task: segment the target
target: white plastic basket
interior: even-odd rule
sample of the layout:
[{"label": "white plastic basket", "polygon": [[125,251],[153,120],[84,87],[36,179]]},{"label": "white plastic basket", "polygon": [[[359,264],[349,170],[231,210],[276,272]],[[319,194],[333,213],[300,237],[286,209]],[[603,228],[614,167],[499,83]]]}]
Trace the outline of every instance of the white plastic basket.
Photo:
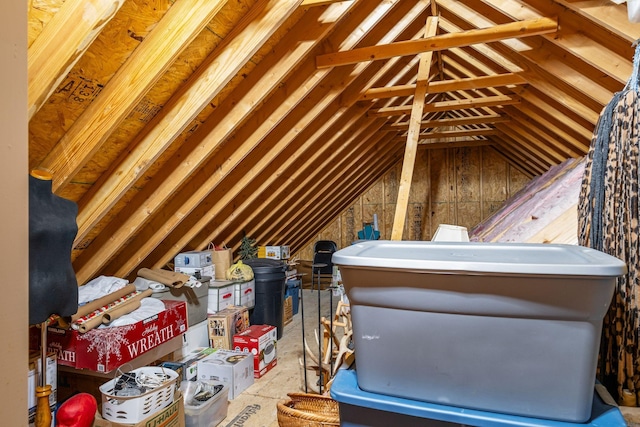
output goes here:
[{"label": "white plastic basket", "polygon": [[168,406],[173,402],[176,385],[176,381],[179,375],[176,371],[165,367],[143,367],[130,371],[138,376],[139,374],[154,375],[164,375],[169,378],[159,386],[137,396],[116,396],[114,388],[120,376],[111,380],[99,387],[102,397],[102,416],[107,420],[119,423],[127,423],[134,424],[139,422]]}]

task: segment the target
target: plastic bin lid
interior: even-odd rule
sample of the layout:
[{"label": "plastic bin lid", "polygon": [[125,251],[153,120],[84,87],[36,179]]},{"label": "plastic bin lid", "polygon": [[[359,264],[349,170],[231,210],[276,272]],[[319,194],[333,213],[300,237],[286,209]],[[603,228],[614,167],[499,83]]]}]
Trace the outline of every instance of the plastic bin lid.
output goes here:
[{"label": "plastic bin lid", "polygon": [[356,370],[348,369],[340,369],[336,375],[330,391],[331,397],[340,404],[344,404],[426,419],[448,422],[458,425],[466,425],[492,427],[514,426],[523,427],[568,427],[591,426],[623,427],[627,425],[620,411],[617,407],[605,404],[599,397],[597,392],[594,396],[591,415],[591,419],[585,423],[576,423],[504,414],[436,404],[367,392],[358,387]]},{"label": "plastic bin lid", "polygon": [[254,273],[265,273],[282,272],[286,271],[287,266],[284,262],[277,260],[266,258],[254,258],[252,259],[243,260],[243,263],[247,264],[253,269]]},{"label": "plastic bin lid", "polygon": [[332,259],[333,263],[342,266],[385,268],[408,270],[430,270],[434,271],[549,275],[609,276],[620,276],[626,273],[626,264],[617,258],[594,249],[576,245],[524,243],[447,242],[407,241],[388,241],[381,240],[361,242],[334,252]]}]

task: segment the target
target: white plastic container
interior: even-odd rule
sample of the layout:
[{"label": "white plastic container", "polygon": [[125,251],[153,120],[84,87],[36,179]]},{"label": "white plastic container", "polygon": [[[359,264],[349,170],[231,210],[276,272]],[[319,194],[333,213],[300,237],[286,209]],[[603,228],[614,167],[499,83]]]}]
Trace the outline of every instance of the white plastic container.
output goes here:
[{"label": "white plastic container", "polygon": [[250,309],[255,307],[255,279],[251,279],[253,280],[234,284],[235,293],[234,300],[234,305],[239,306],[243,306]]},{"label": "white plastic container", "polygon": [[180,388],[184,397],[185,419],[185,427],[215,427],[227,417],[228,407],[228,387],[221,383],[207,383],[211,385],[218,384],[223,388],[212,397],[206,401],[198,404],[191,398],[199,382],[193,381],[182,381]]},{"label": "white plastic container", "polygon": [[590,417],[602,320],[609,306],[617,277],[625,273],[626,265],[618,259],[589,248],[566,245],[498,243],[383,241],[364,241],[333,253],[333,263],[339,265],[344,285],[351,304],[358,383],[363,390],[381,394],[488,411],[573,422],[584,422]]},{"label": "white plastic container", "polygon": [[207,310],[210,315],[218,312],[229,306],[234,304],[235,298],[235,282],[226,280],[213,280],[209,282]]}]

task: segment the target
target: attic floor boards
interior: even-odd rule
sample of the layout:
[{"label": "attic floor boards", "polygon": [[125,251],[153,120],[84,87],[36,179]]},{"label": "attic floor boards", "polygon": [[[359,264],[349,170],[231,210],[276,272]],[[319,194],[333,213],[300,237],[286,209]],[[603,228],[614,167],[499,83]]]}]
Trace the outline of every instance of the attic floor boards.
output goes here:
[{"label": "attic floor boards", "polygon": [[[278,365],[261,378],[257,380],[237,398],[229,402],[227,418],[220,423],[219,427],[278,427],[277,416],[277,402],[287,398],[287,393],[296,392],[304,392],[304,372],[298,360],[302,358],[302,316],[300,307],[298,314],[294,315],[292,321],[284,327],[283,337],[278,341],[277,351]],[[318,290],[303,289],[304,316],[305,322],[305,335],[310,346],[316,342],[314,336],[318,323]],[[328,318],[334,312],[338,301],[337,297],[332,297],[334,309],[330,309],[330,296],[328,290],[322,290],[320,296],[320,315]],[[309,371],[307,375],[309,380],[317,378],[313,372]],[[307,365],[312,365],[311,361],[307,358]]]}]

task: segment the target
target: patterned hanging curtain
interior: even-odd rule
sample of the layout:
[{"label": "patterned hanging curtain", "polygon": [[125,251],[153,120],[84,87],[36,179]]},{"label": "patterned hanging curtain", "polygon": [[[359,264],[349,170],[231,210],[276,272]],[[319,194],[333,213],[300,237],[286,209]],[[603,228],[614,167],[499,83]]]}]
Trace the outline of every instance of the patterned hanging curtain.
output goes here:
[{"label": "patterned hanging curtain", "polygon": [[636,47],[633,73],[623,90],[617,93],[601,113],[594,132],[587,158],[587,162],[582,184],[578,209],[578,244],[596,249],[614,256],[626,262],[629,273],[618,278],[612,302],[604,320],[600,348],[597,378],[620,403],[630,406],[638,406],[638,394],[640,390],[640,361],[638,307],[638,295],[640,272],[638,181],[640,129],[638,73],[640,66],[640,47]]}]

